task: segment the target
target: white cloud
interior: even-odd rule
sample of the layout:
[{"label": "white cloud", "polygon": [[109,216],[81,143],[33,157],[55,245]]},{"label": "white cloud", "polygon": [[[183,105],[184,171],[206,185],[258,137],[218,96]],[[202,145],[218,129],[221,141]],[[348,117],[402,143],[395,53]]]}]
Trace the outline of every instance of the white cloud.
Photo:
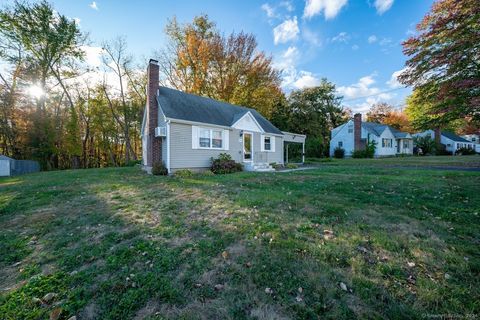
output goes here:
[{"label": "white cloud", "polygon": [[386,46],[391,44],[392,43],[392,39],[390,38],[384,38],[378,43],[382,46]]},{"label": "white cloud", "polygon": [[387,11],[391,8],[394,2],[394,0],[375,0],[375,1],[374,5],[377,11],[377,13],[381,15]]},{"label": "white cloud", "polygon": [[294,11],[294,7],[291,2],[292,1],[282,1],[279,5],[283,7],[289,12],[290,12]]},{"label": "white cloud", "polygon": [[91,8],[98,11],[99,9],[97,3],[94,1],[89,5],[90,7]]},{"label": "white cloud", "polygon": [[404,86],[398,81],[398,76],[406,70],[406,68],[403,68],[403,69],[393,72],[389,81],[387,81],[387,85],[391,88],[394,89],[399,88]]},{"label": "white cloud", "polygon": [[313,73],[306,71],[300,71],[296,80],[293,84],[294,88],[301,89],[305,88],[318,86],[320,83],[320,79],[317,78]]},{"label": "white cloud", "polygon": [[331,39],[332,42],[337,42],[348,43],[349,39],[350,41],[350,36],[345,32],[340,32],[339,34]]},{"label": "white cloud", "polygon": [[372,35],[368,37],[368,43],[371,44],[375,43],[378,39],[375,35]]},{"label": "white cloud", "polygon": [[355,45],[352,46],[352,50],[356,51],[357,50],[360,48],[359,46],[355,44]]},{"label": "white cloud", "polygon": [[337,16],[341,9],[346,5],[348,0],[307,0],[304,11],[304,18],[311,18],[319,14],[324,13],[325,19],[331,19]]},{"label": "white cloud", "polygon": [[272,7],[267,3],[266,3],[262,5],[261,8],[266,13],[267,17],[271,18],[275,18],[277,16],[275,12],[275,9]]},{"label": "white cloud", "polygon": [[375,87],[371,87],[375,82],[374,77],[377,75],[372,74],[367,76],[360,78],[358,82],[349,86],[344,86],[338,87],[337,91],[347,99],[355,99],[371,95],[378,94],[380,91],[380,89]]},{"label": "white cloud", "polygon": [[275,44],[284,43],[296,39],[299,32],[298,21],[297,23],[297,18],[296,16],[292,19],[290,19],[286,20],[282,23],[273,29],[274,37],[274,42]]},{"label": "white cloud", "polygon": [[358,80],[358,82],[353,84],[349,86],[342,86],[338,87],[337,92],[345,98],[345,102],[353,111],[360,112],[365,112],[369,109],[372,104],[384,101],[391,101],[395,97],[395,93],[384,92],[379,88],[373,85],[376,83],[375,78],[377,73],[374,73],[363,77]]},{"label": "white cloud", "polygon": [[294,67],[300,56],[300,53],[296,46],[290,46],[287,50],[282,53],[279,59],[274,60],[274,66],[275,68],[283,70],[288,69]]}]

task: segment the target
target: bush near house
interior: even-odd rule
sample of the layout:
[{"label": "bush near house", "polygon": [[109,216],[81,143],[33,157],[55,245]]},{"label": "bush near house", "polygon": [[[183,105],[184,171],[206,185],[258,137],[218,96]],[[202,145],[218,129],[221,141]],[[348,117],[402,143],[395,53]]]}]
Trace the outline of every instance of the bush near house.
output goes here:
[{"label": "bush near house", "polygon": [[376,142],[374,141],[369,141],[366,146],[364,150],[356,150],[352,153],[352,157],[355,158],[373,158],[375,154],[376,146]]},{"label": "bush near house", "polygon": [[334,157],[339,159],[344,158],[345,154],[345,150],[344,149],[340,147],[336,147],[334,150]]},{"label": "bush near house", "polygon": [[[414,142],[416,146],[417,150],[417,154],[422,155],[424,155],[435,154],[436,149],[435,142],[430,136],[426,136],[422,137],[420,136],[414,138]],[[421,154],[420,152],[421,149]]]},{"label": "bush near house", "polygon": [[286,168],[291,169],[297,169],[298,167],[298,165],[293,163],[288,163],[286,166]]},{"label": "bush near house", "polygon": [[475,150],[470,148],[460,148],[456,150],[455,154],[460,155],[472,155],[476,154]]},{"label": "bush near house", "polygon": [[168,171],[166,167],[163,162],[155,162],[152,167],[152,174],[155,175],[168,175]]},{"label": "bush near house", "polygon": [[225,153],[221,153],[218,157],[219,158],[214,158],[212,157],[211,171],[216,174],[226,174],[230,173],[239,172],[243,170],[243,168],[242,164],[238,163],[237,163],[233,160],[229,154]]}]

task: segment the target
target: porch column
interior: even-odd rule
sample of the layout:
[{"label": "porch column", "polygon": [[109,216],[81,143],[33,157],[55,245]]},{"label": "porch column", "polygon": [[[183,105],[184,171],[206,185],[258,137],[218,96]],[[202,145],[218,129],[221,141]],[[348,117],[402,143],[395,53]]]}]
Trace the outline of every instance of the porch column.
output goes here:
[{"label": "porch column", "polygon": [[302,146],[302,164],[304,164],[305,160],[305,144],[303,141]]},{"label": "porch column", "polygon": [[288,149],[289,145],[287,142],[286,149],[286,163],[288,163]]}]

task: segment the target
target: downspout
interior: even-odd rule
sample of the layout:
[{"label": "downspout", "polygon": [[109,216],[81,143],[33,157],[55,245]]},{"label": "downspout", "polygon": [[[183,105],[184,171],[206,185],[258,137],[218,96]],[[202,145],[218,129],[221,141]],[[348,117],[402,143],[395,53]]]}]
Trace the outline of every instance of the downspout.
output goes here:
[{"label": "downspout", "polygon": [[166,145],[167,150],[166,165],[168,173],[171,173],[170,153],[170,120],[167,120],[166,126],[167,128],[166,139],[167,147]]}]

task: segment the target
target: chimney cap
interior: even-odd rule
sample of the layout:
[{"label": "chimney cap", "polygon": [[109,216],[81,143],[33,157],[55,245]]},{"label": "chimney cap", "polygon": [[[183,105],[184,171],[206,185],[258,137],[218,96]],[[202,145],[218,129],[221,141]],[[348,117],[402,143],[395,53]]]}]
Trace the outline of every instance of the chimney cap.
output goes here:
[{"label": "chimney cap", "polygon": [[149,62],[149,64],[158,64],[158,60],[152,59],[150,59]]}]

